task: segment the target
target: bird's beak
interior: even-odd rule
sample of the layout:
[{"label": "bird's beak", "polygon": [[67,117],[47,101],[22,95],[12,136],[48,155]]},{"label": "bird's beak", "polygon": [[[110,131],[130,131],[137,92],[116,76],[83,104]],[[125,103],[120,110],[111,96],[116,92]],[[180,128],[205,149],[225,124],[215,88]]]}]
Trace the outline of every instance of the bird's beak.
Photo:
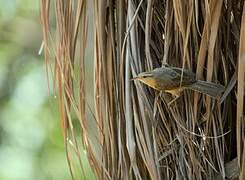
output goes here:
[{"label": "bird's beak", "polygon": [[136,80],[141,79],[147,77],[152,77],[152,73],[150,72],[143,72],[139,74],[131,79],[132,80]]},{"label": "bird's beak", "polygon": [[129,80],[133,80],[131,81],[136,80],[140,78],[137,76],[134,77]]}]

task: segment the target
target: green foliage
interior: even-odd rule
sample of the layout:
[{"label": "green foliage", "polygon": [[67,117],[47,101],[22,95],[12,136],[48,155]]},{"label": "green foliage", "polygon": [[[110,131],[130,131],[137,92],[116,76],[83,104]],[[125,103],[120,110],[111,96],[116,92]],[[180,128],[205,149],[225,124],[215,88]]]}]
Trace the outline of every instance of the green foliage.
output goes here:
[{"label": "green foliage", "polygon": [[54,179],[65,180],[70,179],[69,171],[66,158],[61,127],[59,120],[57,99],[52,91],[52,87],[48,88],[48,83],[47,81],[43,56],[39,56],[38,53],[42,40],[42,36],[39,13],[39,1],[27,0],[16,0],[6,1],[0,0],[0,100],[0,179],[7,180],[23,179],[24,180],[45,180]]}]

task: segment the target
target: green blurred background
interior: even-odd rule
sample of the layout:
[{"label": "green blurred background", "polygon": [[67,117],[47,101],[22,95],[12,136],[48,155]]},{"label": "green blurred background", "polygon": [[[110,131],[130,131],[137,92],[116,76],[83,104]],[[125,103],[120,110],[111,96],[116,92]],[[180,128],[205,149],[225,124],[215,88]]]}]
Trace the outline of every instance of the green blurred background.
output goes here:
[{"label": "green blurred background", "polygon": [[11,1],[0,0],[0,180],[28,180],[71,179],[66,159],[60,122],[59,119],[57,104],[55,96],[48,89],[43,55],[38,55],[42,40],[42,32],[39,15],[39,0],[9,0]]}]

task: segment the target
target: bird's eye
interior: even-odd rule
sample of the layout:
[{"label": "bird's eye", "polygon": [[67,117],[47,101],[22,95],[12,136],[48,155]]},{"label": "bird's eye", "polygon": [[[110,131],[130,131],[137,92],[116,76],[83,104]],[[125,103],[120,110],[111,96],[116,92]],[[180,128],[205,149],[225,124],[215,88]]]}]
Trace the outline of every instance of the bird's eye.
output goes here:
[{"label": "bird's eye", "polygon": [[145,79],[147,78],[151,78],[153,76],[146,75],[141,77]]}]

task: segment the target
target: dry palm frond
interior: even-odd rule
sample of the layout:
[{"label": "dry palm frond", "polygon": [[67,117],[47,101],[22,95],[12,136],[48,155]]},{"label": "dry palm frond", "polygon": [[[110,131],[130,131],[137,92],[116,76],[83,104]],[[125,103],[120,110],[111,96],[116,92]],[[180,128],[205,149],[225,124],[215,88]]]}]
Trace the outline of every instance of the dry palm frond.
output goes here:
[{"label": "dry palm frond", "polygon": [[[73,178],[75,178],[73,171],[73,154],[77,155],[78,162],[82,165],[80,154],[81,149],[76,132],[81,132],[83,145],[87,152],[90,164],[95,174],[98,179],[206,179],[232,177],[226,168],[232,164],[234,170],[241,170],[240,178],[244,179],[244,158],[244,68],[245,8],[243,0],[231,1],[223,0],[211,1],[175,0],[171,1],[155,0],[144,1],[140,0],[93,0],[93,10],[85,0],[78,1],[74,0],[41,0],[41,17],[44,35],[45,58],[48,66],[52,70],[59,96],[61,117],[63,125],[65,144]],[[136,81],[130,79],[142,71],[148,71],[166,64],[191,69],[199,79],[223,84],[227,88],[219,102],[202,94],[186,91],[169,107],[168,103],[173,98],[169,95],[160,93]],[[88,20],[93,21],[94,49],[94,108],[88,105],[88,93],[84,91],[88,85],[85,81],[85,59],[88,29]],[[51,29],[50,20],[53,8],[55,11],[55,29]],[[75,114],[80,124],[78,129],[74,116]],[[93,11],[93,16],[86,15],[88,10]],[[237,156],[235,163],[228,163]],[[92,112],[93,118],[87,119]],[[51,61],[53,55],[55,60]]]}]

